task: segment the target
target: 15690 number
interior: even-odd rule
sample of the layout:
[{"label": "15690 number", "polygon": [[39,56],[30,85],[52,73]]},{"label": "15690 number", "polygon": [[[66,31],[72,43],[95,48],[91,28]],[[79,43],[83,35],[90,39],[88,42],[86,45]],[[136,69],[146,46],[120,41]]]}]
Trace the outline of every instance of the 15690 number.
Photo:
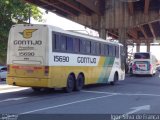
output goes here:
[{"label": "15690 number", "polygon": [[54,56],[54,62],[69,62],[69,57],[67,56]]},{"label": "15690 number", "polygon": [[34,56],[36,54],[33,52],[19,52],[19,56]]}]

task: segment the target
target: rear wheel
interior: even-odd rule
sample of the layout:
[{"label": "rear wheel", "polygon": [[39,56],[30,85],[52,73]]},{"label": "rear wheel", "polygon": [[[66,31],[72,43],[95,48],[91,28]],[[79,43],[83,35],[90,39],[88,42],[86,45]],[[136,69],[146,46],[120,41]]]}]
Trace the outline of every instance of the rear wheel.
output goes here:
[{"label": "rear wheel", "polygon": [[69,75],[67,79],[67,83],[65,89],[64,87],[65,92],[69,93],[73,91],[74,87],[74,80],[75,82],[74,77],[73,75]]},{"label": "rear wheel", "polygon": [[115,85],[115,84],[118,80],[118,74],[116,72],[114,75],[114,78],[112,82],[110,82],[111,85]]},{"label": "rear wheel", "polygon": [[77,80],[76,79],[75,90],[78,91],[79,91],[83,88],[84,84],[84,76],[81,74],[79,74]]}]

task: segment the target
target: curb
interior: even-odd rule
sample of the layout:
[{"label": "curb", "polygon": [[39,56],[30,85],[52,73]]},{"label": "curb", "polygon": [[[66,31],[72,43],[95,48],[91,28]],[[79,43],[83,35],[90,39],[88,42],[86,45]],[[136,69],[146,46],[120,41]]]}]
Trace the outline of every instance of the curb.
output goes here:
[{"label": "curb", "polygon": [[15,89],[19,88],[20,87],[14,86],[13,86],[5,84],[1,84],[0,87],[0,92],[2,90]]}]

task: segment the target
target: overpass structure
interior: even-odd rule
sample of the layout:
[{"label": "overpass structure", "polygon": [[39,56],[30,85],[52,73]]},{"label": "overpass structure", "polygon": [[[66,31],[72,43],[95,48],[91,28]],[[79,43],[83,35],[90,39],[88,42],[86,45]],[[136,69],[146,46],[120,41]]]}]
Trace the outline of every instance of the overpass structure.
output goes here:
[{"label": "overpass structure", "polygon": [[147,46],[147,51],[150,51],[150,43],[152,43],[155,41],[159,41],[160,39],[160,0],[25,0],[25,1],[38,6],[45,9],[71,20],[81,24],[85,26],[95,30],[99,32],[100,37],[106,39],[107,36],[110,36],[116,39],[119,39],[120,42],[126,46],[131,44],[136,43],[137,47],[137,51],[140,51],[140,44],[144,42]]}]

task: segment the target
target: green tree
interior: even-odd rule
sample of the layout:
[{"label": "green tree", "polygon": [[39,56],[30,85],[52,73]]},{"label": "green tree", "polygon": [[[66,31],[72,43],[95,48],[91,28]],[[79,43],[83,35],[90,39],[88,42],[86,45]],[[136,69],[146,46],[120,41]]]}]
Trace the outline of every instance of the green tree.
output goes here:
[{"label": "green tree", "polygon": [[[38,21],[42,21],[43,20],[42,17],[43,13],[35,6],[25,2],[22,0],[0,0],[0,6],[1,10],[0,15],[0,64],[3,63],[5,63],[6,57],[7,46],[8,38],[9,31],[10,29],[13,24],[22,23],[27,23],[28,19],[29,21],[29,16],[30,16],[36,20]],[[30,15],[28,14],[31,13]]]}]

